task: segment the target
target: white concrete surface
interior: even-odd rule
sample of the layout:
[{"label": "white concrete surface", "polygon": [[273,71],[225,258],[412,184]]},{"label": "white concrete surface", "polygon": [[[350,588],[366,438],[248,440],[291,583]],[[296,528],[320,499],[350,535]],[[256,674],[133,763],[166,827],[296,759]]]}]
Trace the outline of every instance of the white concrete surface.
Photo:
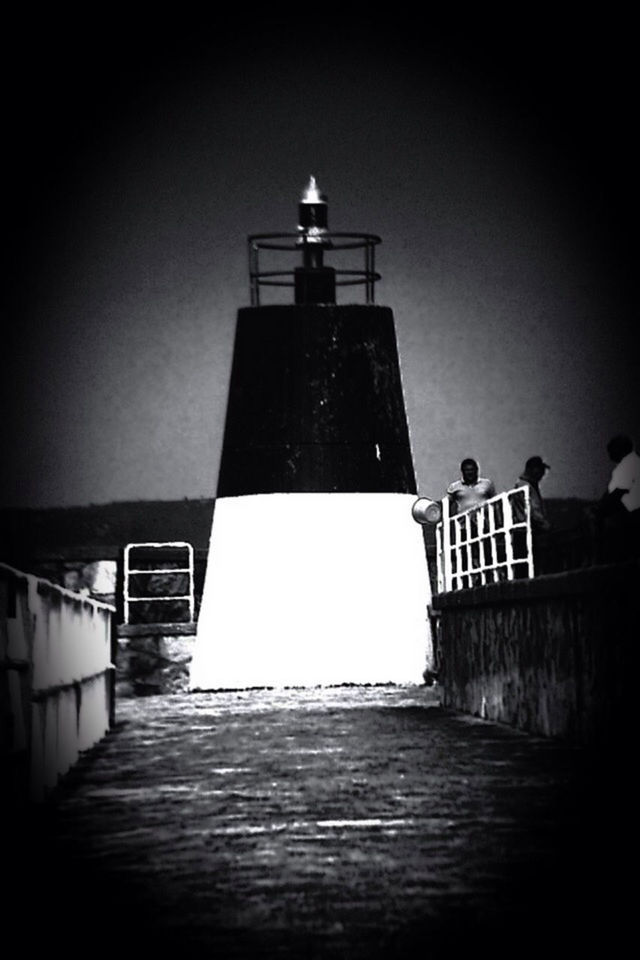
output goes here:
[{"label": "white concrete surface", "polygon": [[208,564],[190,678],[191,689],[230,689],[257,686],[309,686],[348,683],[421,683],[424,668],[432,662],[432,644],[427,616],[430,586],[421,529],[411,517],[414,494],[262,494],[216,500]]}]

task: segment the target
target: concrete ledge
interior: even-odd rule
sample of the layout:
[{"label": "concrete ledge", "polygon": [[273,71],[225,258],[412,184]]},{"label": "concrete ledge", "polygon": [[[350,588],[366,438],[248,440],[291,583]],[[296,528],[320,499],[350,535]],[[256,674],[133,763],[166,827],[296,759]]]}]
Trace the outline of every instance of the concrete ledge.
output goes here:
[{"label": "concrete ledge", "polygon": [[631,561],[623,563],[590,567],[562,573],[543,575],[534,578],[500,582],[433,596],[431,606],[435,614],[439,610],[469,607],[547,599],[561,597],[587,595],[594,591],[607,590],[624,582],[631,585],[635,579],[640,590],[640,561]]},{"label": "concrete ledge", "polygon": [[188,636],[195,635],[197,630],[197,625],[195,622],[181,623],[157,623],[135,624],[119,624],[117,627],[117,634],[118,638],[125,638],[145,636]]}]

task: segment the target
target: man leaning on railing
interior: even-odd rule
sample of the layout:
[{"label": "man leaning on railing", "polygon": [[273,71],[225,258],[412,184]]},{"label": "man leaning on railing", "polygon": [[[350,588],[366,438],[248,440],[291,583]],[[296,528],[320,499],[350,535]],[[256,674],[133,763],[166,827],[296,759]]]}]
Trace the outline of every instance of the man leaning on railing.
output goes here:
[{"label": "man leaning on railing", "polygon": [[447,489],[447,494],[452,507],[451,514],[461,513],[473,507],[478,506],[495,496],[496,491],[492,479],[479,477],[479,465],[477,461],[471,458],[466,458],[460,463],[461,478],[451,483]]},{"label": "man leaning on railing", "polygon": [[[551,525],[547,517],[543,498],[539,486],[550,466],[538,455],[530,457],[526,462],[525,469],[514,484],[514,489],[529,488],[529,506],[535,570],[540,573],[543,569],[548,548],[548,536],[551,529]],[[518,522],[522,522],[525,518],[523,508],[517,498],[513,501],[514,519]]]},{"label": "man leaning on railing", "polygon": [[[494,482],[489,478],[479,476],[480,466],[474,458],[466,458],[460,463],[461,478],[451,483],[447,489],[447,495],[450,505],[450,516],[456,515],[468,511],[472,511],[469,518],[471,536],[475,538],[478,534],[478,519],[475,512],[480,506],[493,498],[496,494]],[[475,541],[471,546],[472,561],[475,567],[479,562],[479,544]],[[485,544],[485,550],[489,544]]]}]

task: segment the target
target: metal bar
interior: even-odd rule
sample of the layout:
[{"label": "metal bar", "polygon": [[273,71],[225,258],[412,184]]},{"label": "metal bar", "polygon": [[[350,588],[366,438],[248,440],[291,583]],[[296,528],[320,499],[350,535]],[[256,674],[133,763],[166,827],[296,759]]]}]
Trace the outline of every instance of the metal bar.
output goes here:
[{"label": "metal bar", "polygon": [[192,548],[190,543],[185,541],[169,541],[165,542],[157,541],[148,541],[146,542],[137,542],[128,544],[125,548],[125,551],[130,551],[131,549],[144,548],[148,547],[155,548],[160,547],[165,548],[182,548],[187,550],[187,553]]},{"label": "metal bar", "polygon": [[497,570],[497,547],[495,537],[496,528],[495,517],[495,503],[488,504],[489,526],[490,547],[492,570],[492,579],[494,583],[498,579]]},{"label": "metal bar", "polygon": [[364,270],[335,269],[336,275],[353,275],[361,277],[361,282],[366,283],[368,282],[367,272],[366,265]]},{"label": "metal bar", "polygon": [[514,571],[513,567],[514,559],[512,533],[515,525],[513,515],[511,500],[509,493],[503,494],[504,502],[503,508],[505,513],[505,545],[507,573],[507,580],[514,580]]},{"label": "metal bar", "polygon": [[260,279],[265,277],[284,276],[290,276],[293,271],[291,270],[281,270],[277,271],[264,271],[254,274],[254,276]]},{"label": "metal bar", "polygon": [[194,621],[195,603],[195,587],[194,564],[194,553],[193,548],[190,544],[189,553],[189,565],[190,601],[189,606],[190,620]]},{"label": "metal bar", "polygon": [[526,542],[527,546],[527,569],[529,577],[534,577],[534,563],[535,561],[533,549],[533,541],[531,519],[531,514],[530,491],[528,486],[523,488],[525,497]]},{"label": "metal bar", "polygon": [[248,249],[247,247],[248,257],[249,280],[250,286],[250,300],[251,306],[256,306],[255,298],[256,298],[256,271],[254,262],[253,245],[250,238],[248,240]]},{"label": "metal bar", "polygon": [[458,588],[461,588],[463,584],[463,547],[461,539],[462,528],[456,517],[453,517],[451,521],[451,527],[455,552],[455,569],[453,579],[457,584]]},{"label": "metal bar", "polygon": [[185,595],[160,595],[136,597],[130,596],[129,603],[140,602],[152,602],[159,601],[157,602],[172,601],[188,601],[192,598],[190,593]]},{"label": "metal bar", "polygon": [[370,305],[370,245],[366,242],[364,249],[364,261],[365,293],[365,302]]},{"label": "metal bar", "polygon": [[437,523],[435,534],[436,540],[436,578],[438,593],[444,592],[444,581],[442,532],[441,523]]},{"label": "metal bar", "polygon": [[451,545],[450,514],[450,502],[448,497],[445,497],[442,504],[443,510],[443,516],[441,521],[443,533],[443,581],[444,591],[447,592],[451,590],[453,585],[452,580]]},{"label": "metal bar", "polygon": [[483,586],[487,581],[487,565],[485,562],[485,555],[484,551],[486,537],[485,539],[484,530],[486,514],[486,508],[484,504],[479,508],[478,515],[478,523],[477,527],[478,533],[478,549],[479,569],[480,581]]},{"label": "metal bar", "polygon": [[381,279],[380,275],[375,272],[375,245],[371,243],[370,250],[370,268],[372,280],[371,281],[371,304],[375,303],[375,281]]},{"label": "metal bar", "polygon": [[257,245],[252,245],[253,255],[254,284],[255,294],[255,305],[260,306],[260,295],[258,275],[259,275],[259,249]]}]

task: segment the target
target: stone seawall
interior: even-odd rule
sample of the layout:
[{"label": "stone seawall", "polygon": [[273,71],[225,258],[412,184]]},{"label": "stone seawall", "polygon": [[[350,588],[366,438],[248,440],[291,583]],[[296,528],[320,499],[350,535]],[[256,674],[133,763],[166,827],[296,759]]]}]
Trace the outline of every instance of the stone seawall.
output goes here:
[{"label": "stone seawall", "polygon": [[116,693],[119,698],[183,692],[188,689],[190,667],[195,639],[196,623],[158,623],[154,624],[118,625],[118,649],[116,663]]},{"label": "stone seawall", "polygon": [[491,720],[505,722],[531,733],[562,737],[581,745],[609,742],[630,719],[635,700],[631,686],[636,674],[638,634],[636,606],[640,590],[640,563],[632,562],[485,586],[433,597],[433,610],[439,612],[439,654],[444,706]]}]

